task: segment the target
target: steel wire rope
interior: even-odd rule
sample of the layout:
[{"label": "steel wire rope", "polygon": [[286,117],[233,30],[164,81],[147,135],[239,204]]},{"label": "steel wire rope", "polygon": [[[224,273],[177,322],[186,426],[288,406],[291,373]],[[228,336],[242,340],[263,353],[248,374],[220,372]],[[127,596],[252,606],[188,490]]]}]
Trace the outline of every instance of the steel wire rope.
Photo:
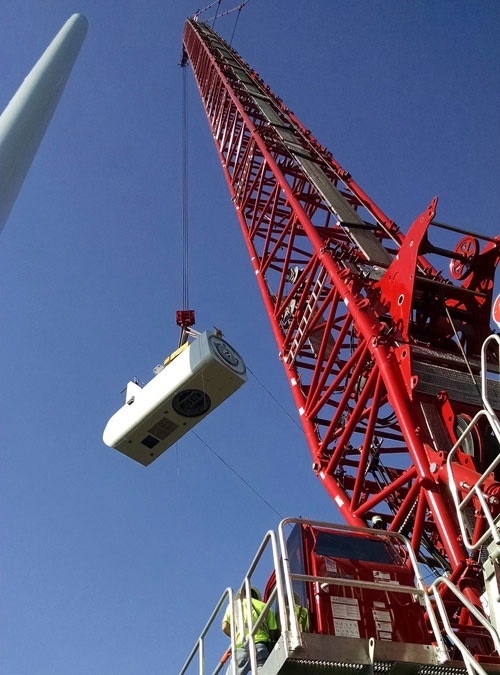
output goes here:
[{"label": "steel wire rope", "polygon": [[[275,513],[282,519],[286,517],[281,513],[255,488],[225,459],[220,455],[197,433],[191,429],[191,431],[201,443],[207,447],[218,460],[222,463],[236,476],[260,499]],[[272,393],[259,379],[251,369],[247,366],[247,369],[258,383],[298,428],[303,434],[304,432],[300,424],[296,421],[279,401]],[[202,371],[202,392],[204,396],[207,396],[204,377],[204,373]]]},{"label": "steel wire rope", "polygon": [[304,433],[304,430],[301,424],[300,425],[297,421],[287,410],[280,402],[279,400],[263,383],[250,368],[248,365],[246,367],[248,371],[269,396],[281,409],[285,414],[302,433]]},{"label": "steel wire rope", "polygon": [[445,303],[444,307],[448,320],[452,328],[457,345],[460,351],[473,383],[480,398],[482,396],[480,387],[477,382],[475,377],[463,346],[448,308]]},{"label": "steel wire rope", "polygon": [[[226,460],[218,453],[196,432],[191,430],[194,436],[225,466],[252,492],[262,501],[277,515],[282,519],[286,517],[279,511],[250,483]],[[298,428],[303,434],[303,429],[300,424],[296,421],[272,393],[259,379],[251,369],[247,366],[247,370],[248,370],[258,383]],[[206,391],[203,373],[202,374],[202,390],[204,395],[206,395]],[[178,463],[177,465],[177,474],[178,472]]]},{"label": "steel wire rope", "polygon": [[213,18],[212,24],[212,28],[214,28],[215,22],[218,16],[219,7],[220,7],[222,0],[218,0],[216,10],[215,15]]},{"label": "steel wire rope", "polygon": [[181,142],[182,146],[182,308],[185,310],[189,309],[189,183],[188,160],[188,107],[187,84],[187,69],[183,67],[182,102],[182,138]]},{"label": "steel wire rope", "polygon": [[245,0],[238,8],[238,12],[236,16],[235,22],[231,36],[229,43],[231,46],[232,44],[237,26],[241,12],[241,11],[245,4],[247,4],[248,0]]},{"label": "steel wire rope", "polygon": [[[231,41],[232,41],[240,13],[243,8],[250,0],[243,0],[245,1],[236,6],[220,14],[219,15],[217,11],[215,16],[207,19],[206,23],[209,23],[211,21],[215,22],[215,18],[219,19],[233,13],[233,12],[238,11],[238,15],[237,16],[235,25],[233,29],[233,34],[231,37]],[[201,10],[202,12],[210,8],[213,4],[217,4],[213,2],[210,6],[205,8],[205,10]],[[197,12],[196,16],[197,18],[198,14]]]},{"label": "steel wire rope", "polygon": [[286,517],[278,511],[266,498],[243,477],[234,467],[211,447],[198,433],[191,429],[191,432],[211,453],[243,483],[244,483],[247,488],[263,502],[277,515],[282,519]]},{"label": "steel wire rope", "polygon": [[[199,434],[192,430],[192,432],[198,439],[204,445],[235,475],[262,501],[275,513],[281,518],[286,517],[282,514],[255,488],[226,460],[217,453]],[[247,365],[247,370],[270,397],[282,410],[287,416],[297,427],[303,434],[304,432],[302,426],[296,421],[279,401]],[[203,373],[202,376],[202,390],[204,394],[206,394]]]},{"label": "steel wire rope", "polygon": [[211,3],[205,7],[196,11],[193,18],[196,19],[203,13],[207,11],[213,7],[215,5],[220,4],[221,0],[213,0],[215,1]]},{"label": "steel wire rope", "polygon": [[[182,121],[182,191],[183,195],[182,204],[182,264],[183,308],[188,310],[189,304],[189,224],[188,209],[189,205],[188,140],[188,105],[186,69],[183,67]],[[285,517],[225,459],[219,454],[195,431],[191,430],[194,436],[223,464],[281,519]],[[245,0],[237,6],[219,15],[218,11],[222,0],[216,0],[194,14],[195,21],[203,13],[217,4],[216,14],[206,22],[212,21],[212,28],[217,18],[221,18],[236,11],[238,12],[231,36],[231,41],[233,40],[241,11],[250,0]],[[279,401],[264,385],[247,365],[248,370],[259,384],[298,428],[303,433],[301,425],[295,420]],[[205,385],[203,380],[203,394],[206,396]]]},{"label": "steel wire rope", "polygon": [[[187,68],[183,68],[182,85],[182,308],[186,310],[189,309],[189,172],[188,163],[189,153],[189,115],[188,100],[187,77]],[[208,396],[206,389],[204,373],[202,370],[202,385],[203,403]],[[181,344],[188,338],[184,327],[181,332]]]}]

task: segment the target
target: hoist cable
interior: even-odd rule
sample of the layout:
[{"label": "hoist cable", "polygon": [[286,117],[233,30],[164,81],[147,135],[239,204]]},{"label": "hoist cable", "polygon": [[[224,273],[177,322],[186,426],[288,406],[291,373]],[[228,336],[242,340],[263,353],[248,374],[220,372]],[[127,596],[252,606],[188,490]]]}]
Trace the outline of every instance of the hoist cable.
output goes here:
[{"label": "hoist cable", "polygon": [[243,3],[238,9],[238,11],[233,29],[229,43],[231,46],[233,41],[236,29],[242,8],[245,3]]},{"label": "hoist cable", "polygon": [[[240,12],[243,8],[249,1],[250,0],[243,0],[245,1],[236,6],[226,11],[221,14],[216,14],[217,18],[221,18],[231,14],[236,11]],[[215,18],[216,17],[211,17],[205,22],[208,23],[214,20]],[[198,12],[196,16],[197,18],[198,14]],[[209,8],[204,8],[207,9]]]},{"label": "hoist cable", "polygon": [[187,84],[187,69],[183,67],[182,119],[182,308],[186,310],[189,309],[189,212],[188,214],[189,200],[188,149],[188,107]]},{"label": "hoist cable", "polygon": [[249,489],[276,514],[283,520],[285,516],[282,514],[260,493],[240,474],[222,457],[203,439],[194,431],[191,429],[191,433],[222,463],[236,476],[245,484],[248,489]]},{"label": "hoist cable", "polygon": [[460,350],[466,366],[468,370],[476,390],[480,397],[482,396],[480,388],[475,378],[470,364],[464,349],[447,306],[445,303],[444,307],[448,320],[451,326],[458,346]]},{"label": "hoist cable", "polygon": [[213,7],[214,5],[219,4],[221,0],[213,0],[215,1],[211,3],[202,9],[201,10],[197,10],[194,16],[195,20],[201,14],[207,11]]},{"label": "hoist cable", "polygon": [[286,409],[281,403],[278,398],[273,395],[271,391],[270,391],[247,365],[247,369],[249,373],[253,376],[258,383],[270,397],[281,409],[299,430],[304,434],[304,429],[290,413]]},{"label": "hoist cable", "polygon": [[214,18],[213,17],[212,28],[214,28],[215,22],[217,18],[219,9],[221,2],[221,0],[218,0],[218,1]]}]

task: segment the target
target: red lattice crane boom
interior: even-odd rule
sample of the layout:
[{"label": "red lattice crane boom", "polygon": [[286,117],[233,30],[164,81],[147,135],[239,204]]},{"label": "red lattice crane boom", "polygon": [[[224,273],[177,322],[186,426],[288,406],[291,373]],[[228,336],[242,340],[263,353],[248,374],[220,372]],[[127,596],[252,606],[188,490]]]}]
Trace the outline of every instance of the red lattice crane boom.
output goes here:
[{"label": "red lattice crane boom", "polygon": [[[466,436],[454,456],[451,478],[446,456],[470,420],[482,406],[480,372],[481,346],[489,334],[494,274],[500,252],[499,241],[435,222],[437,199],[414,222],[406,237],[237,53],[208,25],[188,20],[184,36],[185,61],[191,63],[256,276],[312,454],[314,469],[349,525],[364,525],[377,514],[389,529],[408,535],[417,554],[438,572],[446,571],[477,606],[482,588],[478,573],[479,548],[473,553],[464,546],[450,487],[452,479],[460,494],[476,484],[497,453],[498,445],[488,424],[479,424]],[[493,518],[499,509],[500,489],[492,468],[483,478],[482,493]],[[488,523],[473,499],[468,524],[473,541],[478,543]],[[457,246],[447,249],[431,244],[429,230],[457,239]],[[490,381],[489,396],[495,410],[500,406],[500,387]],[[450,262],[450,278],[439,272],[432,260],[442,258]]]}]

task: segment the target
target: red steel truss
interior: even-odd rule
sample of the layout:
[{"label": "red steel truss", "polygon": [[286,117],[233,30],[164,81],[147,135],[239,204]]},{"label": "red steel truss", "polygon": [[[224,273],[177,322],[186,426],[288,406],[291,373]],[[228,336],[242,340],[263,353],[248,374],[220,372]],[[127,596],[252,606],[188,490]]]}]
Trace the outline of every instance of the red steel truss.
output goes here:
[{"label": "red steel truss", "polygon": [[[348,523],[363,526],[375,515],[380,515],[388,528],[408,535],[416,551],[438,572],[446,570],[477,605],[482,585],[478,575],[478,553],[470,554],[463,545],[450,493],[446,457],[462,428],[480,407],[478,357],[483,340],[489,335],[494,273],[500,254],[499,241],[435,222],[437,199],[414,222],[406,237],[237,53],[209,26],[189,19],[184,34],[185,61],[191,63],[248,250],[311,451],[314,469]],[[498,450],[487,426],[472,433],[456,456],[454,474],[461,489],[474,484]],[[492,473],[482,487],[493,512],[499,507],[500,487]],[[448,241],[458,239],[457,246],[438,247],[430,242],[430,230]],[[478,516],[471,526],[476,541],[484,530],[484,517]],[[446,276],[434,267],[444,259],[451,269]],[[492,382],[493,397],[500,404],[500,388]]]}]

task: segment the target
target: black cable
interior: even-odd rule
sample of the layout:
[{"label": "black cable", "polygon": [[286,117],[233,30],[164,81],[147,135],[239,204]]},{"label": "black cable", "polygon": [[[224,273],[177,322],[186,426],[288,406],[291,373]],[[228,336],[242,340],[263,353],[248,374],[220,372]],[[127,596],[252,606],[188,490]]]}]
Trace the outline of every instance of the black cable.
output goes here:
[{"label": "black cable", "polygon": [[218,15],[219,8],[222,0],[218,0],[217,6],[214,18],[213,17],[212,28],[213,28]]},{"label": "black cable", "polygon": [[255,379],[266,392],[276,403],[288,417],[299,429],[304,434],[304,429],[290,413],[286,409],[280,402],[272,393],[262,382],[255,374],[247,365],[247,370]]},{"label": "black cable", "polygon": [[[208,18],[206,22],[207,24],[212,21],[212,28],[216,18],[221,18],[233,13],[233,12],[238,11],[238,15],[246,4],[248,4],[249,0],[246,0],[238,5],[218,15],[218,7],[216,13],[214,17]],[[201,11],[205,11],[211,7],[215,2],[204,9]],[[197,12],[196,16],[197,16],[202,12]],[[233,37],[234,35],[234,29],[233,30]],[[237,24],[238,16],[236,22]]]},{"label": "black cable", "polygon": [[238,12],[236,17],[235,22],[232,33],[229,43],[232,47],[232,43],[235,33],[238,22],[241,12],[243,5],[240,5],[239,9],[238,7]]},{"label": "black cable", "polygon": [[267,500],[240,474],[223,458],[203,439],[194,431],[192,429],[191,432],[203,445],[208,448],[208,450],[236,476],[262,501],[276,514],[283,520],[284,516]]},{"label": "black cable", "polygon": [[183,75],[182,114],[182,309],[189,309],[189,215],[188,211],[189,205],[189,186],[188,163],[188,107],[187,84],[187,69],[183,68]]}]

